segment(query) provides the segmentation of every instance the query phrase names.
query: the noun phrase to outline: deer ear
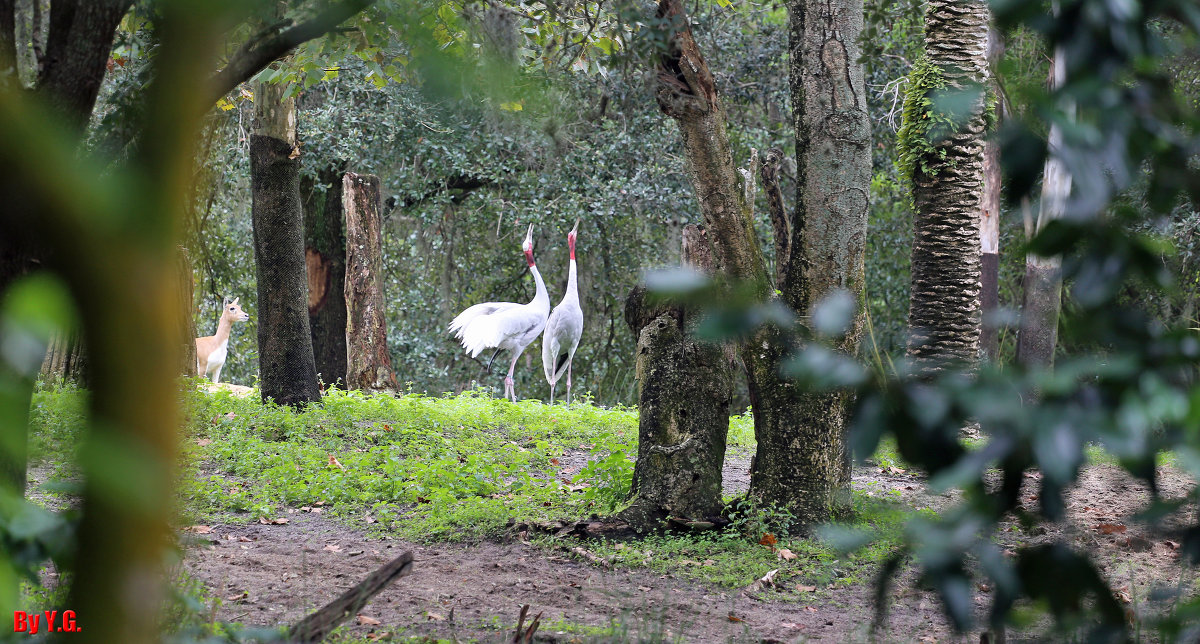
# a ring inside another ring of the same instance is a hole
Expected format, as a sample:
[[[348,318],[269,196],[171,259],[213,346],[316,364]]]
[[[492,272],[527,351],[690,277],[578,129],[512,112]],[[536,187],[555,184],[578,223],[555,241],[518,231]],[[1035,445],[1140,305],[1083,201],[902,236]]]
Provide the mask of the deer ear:
[[[229,304],[233,305],[237,305],[240,298],[241,297],[237,297]]]
[[[222,308],[223,308],[229,304],[229,298],[227,297],[223,297],[222,302]]]

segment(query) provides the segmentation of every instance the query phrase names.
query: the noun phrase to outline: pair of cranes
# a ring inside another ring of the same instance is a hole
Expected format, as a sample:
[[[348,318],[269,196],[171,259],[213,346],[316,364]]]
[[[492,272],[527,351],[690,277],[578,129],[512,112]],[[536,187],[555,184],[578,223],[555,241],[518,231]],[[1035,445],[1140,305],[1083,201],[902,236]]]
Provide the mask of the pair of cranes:
[[[517,360],[528,345],[544,332],[542,357],[545,376],[551,388],[551,404],[553,404],[556,384],[565,372],[568,404],[570,400],[572,360],[582,334],[583,318],[578,293],[575,247],[579,220],[567,236],[570,255],[567,289],[562,301],[551,312],[548,292],[533,257],[532,223],[522,246],[529,268],[535,280],[536,292],[532,301],[527,304],[504,302],[489,302],[468,307],[452,321],[449,327],[473,359],[486,349],[496,349],[488,362],[488,373],[499,351],[507,349],[514,352],[505,381],[505,396],[516,402],[513,376]]]

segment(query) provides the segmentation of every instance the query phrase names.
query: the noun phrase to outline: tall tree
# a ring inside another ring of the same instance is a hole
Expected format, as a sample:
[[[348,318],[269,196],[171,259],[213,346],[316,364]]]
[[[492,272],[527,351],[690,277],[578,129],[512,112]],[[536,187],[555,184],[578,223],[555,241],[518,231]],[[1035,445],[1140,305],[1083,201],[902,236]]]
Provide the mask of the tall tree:
[[[988,6],[983,0],[930,0],[925,9],[925,56],[914,65],[905,101],[904,119],[899,138],[901,161],[912,182],[915,210],[908,352],[920,372],[929,373],[948,363],[974,365],[978,360],[980,329],[980,201],[983,190],[983,149],[986,126]]]
[[[870,173],[869,134],[862,74],[856,41],[862,28],[862,3],[851,1],[792,4],[793,87],[800,173],[799,203],[790,218],[775,216],[777,247],[788,248],[780,289],[783,301],[806,320],[815,304],[836,289],[845,288],[861,299],[868,185]],[[808,395],[780,373],[782,361],[795,347],[792,330],[770,325],[757,328],[740,346],[746,369],[759,449],[752,474],[751,493],[762,502],[788,509],[803,526],[825,521],[846,505],[849,479],[844,437],[845,394]],[[682,132],[688,175],[695,190],[712,245],[715,271],[749,288],[760,303],[775,296],[753,225],[751,180],[741,189],[727,137],[725,113],[712,75],[693,38],[680,0],[659,0],[658,17],[669,25],[667,44],[658,61],[657,100],[662,111],[676,120]],[[861,312],[839,346],[851,352],[856,347],[861,329]],[[782,212],[771,170],[764,177],[769,201]]]
[[[1060,256],[1043,257],[1030,252],[1026,259],[1026,270],[1023,283],[1024,294],[1016,358],[1021,364],[1032,367],[1048,367],[1053,364],[1061,305],[1062,273]],[[1063,143],[1063,132],[1059,122],[1055,121],[1051,123],[1048,142],[1049,154],[1044,164],[1041,200],[1036,226],[1038,233],[1050,222],[1063,216],[1072,184],[1072,177],[1059,154]],[[1051,66],[1051,90],[1060,89],[1066,80],[1065,51],[1060,47],[1055,50]],[[1067,115],[1074,115],[1074,104],[1066,107]]]
[[[324,383],[346,382],[347,367],[345,279],[346,269],[346,251],[344,215],[342,211],[342,177],[344,164],[336,163],[321,170],[316,177],[302,177],[301,189],[305,213],[305,254],[308,282],[308,311],[316,370]]]
[[[303,211],[300,198],[300,167],[294,98],[284,98],[284,85],[263,82],[256,87],[254,131],[250,143],[253,227],[258,298],[258,336],[261,394],[264,400],[271,399],[280,404],[299,406],[319,399],[320,391],[317,379],[308,318]]]
[[[999,306],[999,219],[1001,212],[1001,187],[1002,175],[1000,161],[1000,143],[994,136],[985,141],[983,162],[984,188],[980,210],[981,266],[981,300],[983,323],[980,340],[982,354],[989,360],[998,360],[999,337],[997,325],[989,319]],[[988,40],[988,65],[993,69],[1003,55],[1004,49],[1003,37],[998,30],[990,28]],[[1003,102],[997,101],[997,126],[1001,117]],[[996,87],[993,79],[991,86],[994,92]]]

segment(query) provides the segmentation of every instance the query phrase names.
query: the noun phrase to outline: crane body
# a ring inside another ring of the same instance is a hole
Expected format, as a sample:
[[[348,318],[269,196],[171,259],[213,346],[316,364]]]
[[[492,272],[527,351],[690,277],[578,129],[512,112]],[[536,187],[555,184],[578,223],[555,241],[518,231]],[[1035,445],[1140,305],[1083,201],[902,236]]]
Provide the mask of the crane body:
[[[583,314],[579,299],[575,248],[579,220],[568,234],[568,242],[570,253],[568,281],[566,292],[561,302],[551,313],[545,326],[542,357],[545,376],[551,388],[550,404],[553,404],[556,385],[565,372],[567,387],[567,404],[570,405],[571,376],[573,359],[583,332]]]

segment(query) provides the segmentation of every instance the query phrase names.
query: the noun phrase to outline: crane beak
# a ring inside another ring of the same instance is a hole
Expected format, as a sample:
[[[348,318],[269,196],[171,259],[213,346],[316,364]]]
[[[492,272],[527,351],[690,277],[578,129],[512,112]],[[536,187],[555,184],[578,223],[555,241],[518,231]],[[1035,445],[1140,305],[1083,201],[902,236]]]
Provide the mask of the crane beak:
[[[577,234],[578,224],[579,226],[580,219],[577,218],[577,219],[574,226],[570,232],[571,235]]]

